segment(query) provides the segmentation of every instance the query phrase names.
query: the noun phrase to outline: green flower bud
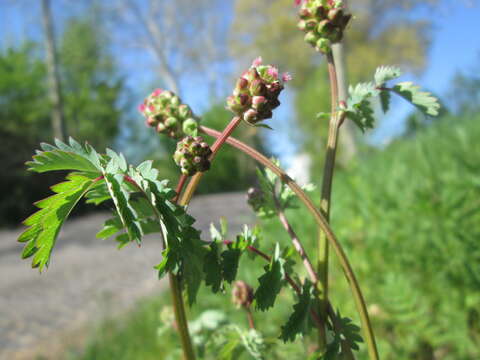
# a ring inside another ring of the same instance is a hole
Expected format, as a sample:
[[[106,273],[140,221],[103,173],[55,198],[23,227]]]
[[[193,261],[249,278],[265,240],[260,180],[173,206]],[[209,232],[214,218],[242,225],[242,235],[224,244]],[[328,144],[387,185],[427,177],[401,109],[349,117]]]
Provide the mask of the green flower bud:
[[[316,45],[316,49],[321,52],[327,54],[325,53],[329,53],[331,50],[331,41],[325,38],[321,38],[317,41]]]
[[[195,136],[197,134],[198,130],[198,123],[195,119],[191,118],[189,118],[183,122],[183,128],[182,128],[184,133],[191,136]]]
[[[306,42],[312,45],[315,45],[317,41],[317,36],[314,31],[311,31],[307,32],[304,38],[305,42]]]
[[[174,161],[181,168],[181,172],[186,175],[191,176],[200,171],[201,172],[207,171],[210,167],[210,163],[209,158],[212,153],[210,148],[207,143],[204,142],[202,137],[198,137],[186,136],[184,139],[177,143],[177,148],[173,156]]]

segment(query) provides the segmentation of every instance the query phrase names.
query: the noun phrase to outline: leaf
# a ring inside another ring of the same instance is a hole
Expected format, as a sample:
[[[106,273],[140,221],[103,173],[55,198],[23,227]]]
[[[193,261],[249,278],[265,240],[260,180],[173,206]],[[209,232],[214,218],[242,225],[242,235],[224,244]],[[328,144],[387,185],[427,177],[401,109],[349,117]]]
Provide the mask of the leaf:
[[[284,280],[285,273],[284,268],[285,260],[280,257],[280,248],[278,242],[276,245],[274,254],[269,265],[265,267],[265,272],[259,279],[259,286],[256,291],[254,297],[255,297],[256,307],[258,310],[265,311],[274,305],[276,297],[281,290]]]
[[[107,220],[104,224],[103,228],[96,235],[97,238],[106,239],[112,236],[123,229],[123,225],[119,217],[115,217]]]
[[[281,327],[281,333],[280,338],[285,342],[294,341],[297,335],[305,335],[308,328],[308,324],[309,318],[312,299],[312,285],[309,281],[305,281],[298,301],[293,307],[293,312],[290,316],[286,324]]]
[[[224,278],[228,283],[232,283],[235,280],[238,269],[239,262],[242,251],[239,249],[232,248],[222,252],[221,256],[222,260],[222,273]]]
[[[381,66],[376,69],[375,75],[374,77],[375,81],[375,85],[378,87],[382,87],[386,82],[397,78],[401,76],[402,72],[400,68],[393,66]]]
[[[202,247],[200,237],[195,238],[191,238],[183,242],[181,251],[182,259],[182,277],[185,283],[186,291],[189,305],[191,306],[195,303],[197,294],[203,279],[203,268],[205,253],[205,249]]]
[[[424,113],[431,116],[437,116],[439,113],[440,105],[437,99],[428,92],[420,91],[420,87],[410,82],[397,83],[391,90],[411,103]]]
[[[73,170],[90,173],[97,173],[100,175],[101,168],[99,166],[98,154],[91,148],[87,146],[83,147],[70,137],[70,146],[56,140],[57,147],[44,143],[41,144],[42,150],[37,150],[36,155],[33,156],[33,161],[25,162],[29,170],[40,173],[58,170]]]
[[[129,203],[129,196],[127,191],[122,187],[123,179],[123,175],[121,174],[114,175],[106,173],[105,175],[105,179],[109,193],[115,205],[117,212],[122,223],[128,234],[130,241],[135,241],[140,244],[142,236],[142,231],[135,212],[131,205]]]
[[[205,286],[211,286],[213,293],[217,293],[220,290],[224,290],[222,285],[223,281],[222,270],[222,265],[217,242],[216,241],[212,241],[209,246],[208,251],[204,259],[203,271],[205,274]]]
[[[72,173],[67,176],[67,181],[56,185],[52,187],[54,195],[40,201],[35,204],[40,210],[33,214],[22,223],[30,227],[22,233],[18,239],[19,242],[27,242],[22,255],[23,258],[34,256],[32,262],[32,267],[38,267],[40,271],[49,264],[50,257],[61,227],[73,208],[89,189],[95,181],[90,178],[77,173]]]
[[[346,317],[342,317],[339,311],[337,310],[336,319],[338,323],[339,328],[335,329],[336,335],[340,337],[341,340],[347,341],[352,349],[358,351],[359,347],[358,343],[362,343],[363,340],[360,334],[360,327],[354,324],[350,318]]]
[[[371,101],[374,97],[378,96],[380,93],[375,84],[371,83],[359,83],[354,87],[350,86],[349,91],[349,98],[347,102],[347,107],[346,112],[348,117],[356,123],[363,133],[366,129],[373,128],[375,118],[373,116],[374,113]]]
[[[389,109],[390,105],[391,95],[389,91],[381,91],[380,94],[380,101],[382,109],[382,110],[385,114]]]

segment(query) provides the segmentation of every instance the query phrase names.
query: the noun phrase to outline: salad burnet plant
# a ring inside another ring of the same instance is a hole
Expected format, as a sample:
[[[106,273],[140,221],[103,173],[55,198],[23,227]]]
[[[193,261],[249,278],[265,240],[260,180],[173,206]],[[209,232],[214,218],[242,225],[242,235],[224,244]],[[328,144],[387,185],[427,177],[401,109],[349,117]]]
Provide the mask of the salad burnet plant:
[[[174,190],[148,160],[137,166],[129,165],[123,155],[108,149],[101,154],[87,143],[82,145],[71,138],[67,144],[57,140],[54,145],[44,143],[27,165],[29,170],[39,173],[54,171],[69,171],[65,181],[52,187],[53,195],[36,203],[39,210],[24,221],[27,228],[17,240],[26,244],[21,257],[32,259],[32,267],[42,270],[49,265],[55,243],[63,224],[79,200],[98,205],[111,200],[116,210],[96,236],[103,239],[114,237],[120,248],[131,242],[140,243],[146,234],[157,233],[163,247],[157,270],[160,278],[168,276],[172,299],[174,318],[172,326],[180,338],[184,358],[190,360],[204,356],[208,348],[230,360],[242,348],[255,359],[267,359],[267,350],[262,325],[255,322],[255,311],[270,311],[281,299],[278,295],[289,287],[297,298],[290,315],[274,335],[284,342],[302,341],[309,333],[317,339],[315,348],[307,350],[309,359],[353,359],[364,340],[370,359],[378,360],[379,356],[365,301],[353,269],[338,239],[329,225],[330,202],[338,134],[344,121],[352,121],[363,131],[373,127],[376,108],[388,111],[391,94],[399,95],[427,114],[438,115],[439,105],[436,99],[410,82],[393,83],[401,74],[400,69],[389,65],[378,68],[371,81],[346,88],[341,82],[342,60],[334,56],[335,46],[339,47],[352,17],[342,0],[296,0],[299,10],[298,28],[305,33],[305,42],[326,59],[329,68],[331,95],[330,128],[328,134],[325,165],[319,205],[307,195],[314,187],[310,185],[301,187],[281,169],[278,162],[268,158],[231,135],[238,126],[270,127],[274,111],[280,104],[280,96],[291,75],[280,72],[274,65],[265,65],[259,56],[237,80],[232,95],[226,99],[226,106],[233,114],[231,121],[220,131],[203,126],[199,117],[173,92],[160,89],[153,91],[139,107],[148,125],[160,134],[176,139],[178,143],[173,159],[179,168],[179,181]],[[260,227],[246,227],[232,240],[228,240],[226,223],[222,221],[220,231],[212,225],[210,241],[204,241],[195,227],[195,220],[188,212],[188,205],[204,173],[215,164],[215,156],[226,142],[265,168],[258,171],[258,185],[247,190],[247,201],[260,218],[277,219],[291,240],[291,246],[283,247],[278,243],[265,244]],[[224,293],[231,286],[233,304],[246,313],[250,329],[242,329],[239,324],[226,324],[218,319],[207,327],[217,340],[213,341],[198,335],[205,326],[205,320],[188,323],[185,301],[193,307],[201,285],[216,293]],[[361,327],[341,315],[328,295],[329,248],[333,250],[344,273],[357,307]],[[305,206],[318,225],[319,232],[316,255],[308,253],[286,215],[286,210],[297,208],[299,203]],[[248,284],[237,277],[240,260],[244,253],[254,257],[263,271],[256,284]],[[295,273],[295,261],[304,268],[305,278]],[[207,136],[216,140],[210,145],[206,140]],[[237,340],[232,347],[232,336]]]

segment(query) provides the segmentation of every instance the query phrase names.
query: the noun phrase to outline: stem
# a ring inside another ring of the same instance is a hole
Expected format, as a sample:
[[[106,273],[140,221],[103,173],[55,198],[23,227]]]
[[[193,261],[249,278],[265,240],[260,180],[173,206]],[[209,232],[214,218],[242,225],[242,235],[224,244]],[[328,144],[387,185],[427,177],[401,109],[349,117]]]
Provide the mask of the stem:
[[[327,149],[322,184],[320,208],[327,222],[329,222],[331,201],[332,186],[339,131],[339,117],[337,112],[338,104],[338,88],[337,75],[332,53],[328,53],[327,57],[331,94],[331,115],[329,127],[329,131],[327,141]],[[323,231],[320,231],[319,234],[317,252],[318,250],[318,260],[317,267],[320,280],[320,297],[319,310],[320,314],[326,314],[326,305],[328,301],[328,274],[329,252],[329,244]]]
[[[171,200],[175,203],[177,202],[181,194],[185,184],[188,177],[186,175],[182,174],[179,180],[175,191],[176,193],[175,197]]]
[[[178,333],[179,333],[185,360],[194,360],[196,359],[189,332],[188,323],[185,308],[181,291],[180,280],[177,276],[169,272],[169,283],[172,297],[172,301],[177,328]],[[125,180],[133,185],[148,199],[147,195],[139,185],[129,176],[125,176]],[[161,227],[161,237],[162,249],[166,249],[166,242],[165,240],[166,236],[164,233],[163,227]],[[149,202],[159,222],[161,221],[161,215],[158,211],[158,209]],[[177,191],[180,192],[186,179],[182,176],[177,187]],[[178,198],[178,192],[177,193]]]
[[[321,299],[319,295],[321,294],[320,289],[319,277],[315,271],[313,266],[304,248],[295,232],[289,222],[286,216],[276,195],[274,190],[273,194],[273,198],[277,211],[278,216],[280,221],[292,240],[292,244],[302,260],[304,266],[310,278],[314,285],[320,292],[316,295],[318,299]],[[326,317],[326,313],[320,312],[318,327],[319,335],[319,348],[323,350],[326,349],[327,343],[326,338],[325,321]]]
[[[237,139],[229,138],[225,141],[240,150],[274,172],[278,177],[292,189],[314,218],[320,228],[325,232],[327,239],[337,255],[338,259],[348,283],[357,308],[358,313],[360,318],[369,355],[372,360],[379,360],[379,357],[374,334],[363,295],[353,270],[344,251],[323,215],[298,185],[281,169],[260,153]],[[200,125],[201,131],[207,135],[219,138],[222,135],[217,131]]]
[[[246,307],[244,308],[246,312],[249,325],[250,329],[255,329],[255,325],[253,315],[250,308],[248,307]]]
[[[180,285],[180,281],[178,277],[170,272],[169,275],[169,283],[171,292],[175,318],[179,333],[185,360],[194,360],[196,359],[194,351],[189,332],[188,323]]]

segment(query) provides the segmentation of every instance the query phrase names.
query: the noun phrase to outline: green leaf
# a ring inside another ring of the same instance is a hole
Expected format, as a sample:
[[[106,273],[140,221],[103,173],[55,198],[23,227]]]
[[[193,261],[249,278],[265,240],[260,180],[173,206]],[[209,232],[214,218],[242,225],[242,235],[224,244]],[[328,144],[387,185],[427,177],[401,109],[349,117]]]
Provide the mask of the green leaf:
[[[410,82],[397,83],[391,90],[411,103],[424,113],[431,116],[437,116],[439,113],[440,105],[437,99],[428,92],[420,91],[420,87]]]
[[[202,246],[199,236],[186,239],[182,243],[182,248],[181,252],[182,256],[182,278],[185,284],[188,301],[190,306],[195,303],[197,294],[203,279],[203,267],[205,254],[205,250]]]
[[[115,217],[107,220],[104,224],[103,228],[96,235],[97,238],[106,239],[112,236],[123,229],[123,225],[119,217]]]
[[[354,324],[350,318],[346,317],[342,317],[339,311],[337,309],[336,319],[339,328],[335,329],[336,335],[340,337],[340,339],[348,342],[350,346],[353,350],[359,350],[359,346],[358,344],[364,342],[360,334],[360,327]]]
[[[371,99],[377,96],[381,93],[373,83],[369,82],[370,83],[362,83],[358,84],[354,87],[350,86],[349,91],[349,98],[347,102],[347,107],[346,112],[348,117],[356,123],[363,133],[366,129],[373,128],[375,118],[373,116],[374,113],[371,101]]]
[[[136,214],[129,201],[129,195],[126,189],[122,185],[124,181],[124,175],[120,174],[114,175],[106,173],[105,175],[105,179],[109,193],[115,205],[117,212],[122,223],[128,234],[130,241],[135,241],[140,244],[143,233]]]
[[[222,265],[217,242],[215,240],[210,243],[207,254],[205,256],[204,261],[203,270],[205,274],[205,282],[206,286],[211,286],[213,293],[217,293],[219,290],[223,290],[223,286]]]
[[[280,337],[284,342],[293,341],[295,340],[297,335],[305,335],[308,328],[308,324],[309,318],[312,299],[312,284],[308,281],[306,281],[303,286],[298,302],[293,306],[293,312],[290,316],[286,324],[281,327],[281,333]]]
[[[83,147],[70,137],[70,145],[67,145],[57,140],[56,141],[56,147],[45,143],[41,143],[42,150],[37,150],[36,155],[33,156],[33,160],[26,163],[29,170],[40,173],[58,170],[73,170],[90,173],[96,173],[100,176],[101,168],[99,162],[98,155],[93,148],[87,146]]]
[[[263,311],[267,310],[274,305],[276,297],[279,293],[282,287],[284,280],[285,272],[284,268],[285,260],[280,257],[280,248],[278,242],[276,245],[274,254],[269,265],[265,267],[265,272],[259,279],[259,286],[254,294],[257,309]]]
[[[40,210],[33,214],[22,223],[30,227],[22,233],[18,239],[19,242],[27,242],[21,257],[25,258],[33,256],[32,267],[38,267],[40,271],[49,264],[50,257],[61,227],[73,208],[89,189],[95,181],[90,178],[77,173],[72,173],[67,176],[67,181],[53,186],[52,189],[55,195],[42,200],[35,204]]]
[[[390,105],[391,95],[389,91],[381,91],[380,94],[380,101],[382,109],[382,110],[385,114],[389,109]]]
[[[401,76],[402,72],[400,68],[393,66],[381,66],[376,69],[375,75],[374,77],[376,86],[379,87],[383,86],[386,82],[397,78]]]
[[[222,261],[222,273],[224,278],[228,283],[232,283],[235,280],[238,269],[239,261],[242,253],[241,249],[231,248],[230,249],[223,251],[221,255]]]

